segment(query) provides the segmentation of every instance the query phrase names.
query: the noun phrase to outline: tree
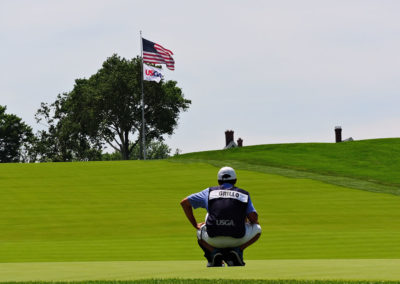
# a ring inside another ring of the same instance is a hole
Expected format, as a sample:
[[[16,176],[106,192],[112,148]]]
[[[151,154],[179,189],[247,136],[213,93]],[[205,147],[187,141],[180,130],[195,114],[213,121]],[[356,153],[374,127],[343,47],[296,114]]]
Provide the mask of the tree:
[[[25,160],[24,155],[24,149],[28,148],[31,140],[33,136],[31,127],[30,127],[23,122],[21,118],[13,114],[6,114],[6,106],[0,106],[0,162],[4,163],[7,162],[20,162],[21,160]]]
[[[153,141],[149,142],[151,143],[147,143],[146,148],[147,159],[165,159],[169,157],[171,152],[171,150],[167,144],[163,143],[163,141],[160,141],[157,140]],[[136,160],[141,158],[141,148],[140,146],[136,144],[130,156],[131,161],[132,160]]]
[[[46,162],[51,161],[56,162],[96,160],[101,160],[101,152],[102,146],[100,142],[95,139],[92,139],[82,132],[79,125],[70,120],[65,104],[66,96],[58,95],[57,99],[51,106],[42,102],[41,107],[35,115],[37,122],[47,125],[48,129],[40,131],[36,134],[32,148],[30,150],[31,154],[38,162]]]
[[[146,144],[146,147],[147,159],[165,159],[169,157],[171,152],[171,150],[167,144],[166,144],[162,141],[155,140]],[[136,144],[133,148],[129,158],[131,160],[136,160],[141,159],[142,156],[140,144]],[[112,153],[106,153],[102,155],[102,160],[122,160],[122,157],[120,151],[116,151]]]
[[[58,96],[56,101],[52,105],[43,104],[37,114],[41,119],[46,117],[53,123],[55,128],[65,134],[69,137],[62,136],[62,141],[69,141],[70,137],[75,136],[85,141],[88,146],[108,144],[115,150],[121,154],[122,159],[128,160],[136,145],[140,144],[142,124],[141,111],[141,60],[138,56],[130,61],[115,54],[103,63],[102,68],[88,79],[77,79],[72,91]],[[163,80],[159,83],[144,81],[145,107],[145,119],[146,143],[156,139],[162,141],[164,134],[171,135],[176,127],[180,112],[188,109],[191,101],[184,98],[182,91],[174,80],[165,82]]]

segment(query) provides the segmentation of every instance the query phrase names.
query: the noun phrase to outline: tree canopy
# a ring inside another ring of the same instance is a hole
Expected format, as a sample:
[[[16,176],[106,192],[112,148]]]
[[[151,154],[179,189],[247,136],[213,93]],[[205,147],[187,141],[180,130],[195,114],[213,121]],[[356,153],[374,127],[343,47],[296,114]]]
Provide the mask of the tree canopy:
[[[52,160],[92,160],[101,159],[101,148],[107,144],[115,150],[121,153],[122,159],[129,159],[134,148],[141,140],[142,119],[141,115],[141,81],[142,73],[140,56],[129,60],[115,54],[106,60],[98,71],[88,79],[76,79],[75,84],[72,91],[58,95],[56,101],[51,104],[42,103],[41,107],[36,114],[37,121],[47,122],[48,130],[39,132],[37,150],[42,157]],[[182,91],[175,81],[162,81],[160,83],[144,81],[144,92],[146,141],[163,140],[163,135],[171,135],[177,125],[180,113],[188,109],[192,101],[185,99]]]
[[[6,114],[6,106],[0,106],[0,162],[16,162],[25,161],[25,157],[24,153],[27,147],[33,136],[31,127],[30,127],[23,122],[21,118],[13,114]]]

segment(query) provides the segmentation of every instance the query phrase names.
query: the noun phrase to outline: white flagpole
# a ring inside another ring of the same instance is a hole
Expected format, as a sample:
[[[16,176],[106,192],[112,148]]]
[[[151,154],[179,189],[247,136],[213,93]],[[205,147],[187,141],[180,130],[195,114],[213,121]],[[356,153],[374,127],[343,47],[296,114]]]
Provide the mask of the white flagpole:
[[[142,141],[143,155],[143,159],[146,160],[146,149],[145,130],[145,126],[144,107],[144,90],[143,85],[144,77],[143,58],[143,48],[142,31],[140,31],[141,52],[142,62],[141,61],[142,70],[141,84],[142,94],[141,98],[142,114]]]

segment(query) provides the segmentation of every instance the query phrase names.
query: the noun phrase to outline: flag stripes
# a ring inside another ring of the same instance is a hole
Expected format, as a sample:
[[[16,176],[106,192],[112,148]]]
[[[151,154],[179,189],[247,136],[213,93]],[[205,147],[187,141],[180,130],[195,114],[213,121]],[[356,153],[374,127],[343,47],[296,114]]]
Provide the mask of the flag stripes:
[[[169,50],[165,48],[160,45],[150,41],[143,38],[142,37],[143,49],[143,62],[147,63],[158,64],[166,64],[167,68],[171,70],[174,70],[174,60],[171,55],[173,55],[172,51]]]

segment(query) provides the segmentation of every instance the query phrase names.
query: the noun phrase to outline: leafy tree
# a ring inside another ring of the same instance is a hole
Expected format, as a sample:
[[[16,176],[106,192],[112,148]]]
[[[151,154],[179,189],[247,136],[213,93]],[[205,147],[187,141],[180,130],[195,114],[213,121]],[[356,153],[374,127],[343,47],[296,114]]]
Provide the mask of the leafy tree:
[[[164,141],[155,140],[148,143],[147,142],[146,147],[147,159],[165,159],[169,157],[171,152],[171,150],[168,145],[163,142]],[[137,143],[133,148],[129,158],[131,160],[136,160],[141,159],[142,155],[141,154],[141,146]],[[102,155],[102,160],[122,160],[122,157],[120,151],[116,151],[112,153],[106,153]]]
[[[103,63],[102,68],[88,79],[77,79],[72,91],[58,96],[56,101],[52,105],[43,104],[37,114],[38,118],[50,121],[49,133],[65,144],[61,149],[68,152],[77,139],[82,142],[79,147],[75,147],[72,153],[80,152],[87,153],[85,150],[107,144],[121,154],[122,159],[129,159],[135,147],[140,144],[142,124],[141,101],[141,60],[138,56],[130,61],[115,54]],[[162,140],[164,134],[171,135],[177,125],[180,112],[188,109],[191,101],[184,98],[182,91],[175,81],[170,81],[157,83],[144,81],[145,102],[146,138],[147,143],[155,139]]]
[[[156,141],[152,141],[146,145],[146,150],[147,158],[150,159],[165,159],[169,157],[171,152],[171,150],[167,144],[163,143],[163,141],[159,141],[155,140]],[[130,156],[130,159],[135,160],[140,159],[141,157],[142,151],[141,153],[141,148],[140,146],[136,144]]]
[[[26,160],[29,160],[27,156],[24,156],[25,149],[29,148],[29,144],[33,136],[31,127],[30,127],[23,122],[21,118],[13,114],[6,114],[6,106],[0,106],[0,162],[18,162]]]
[[[80,130],[80,125],[75,123],[69,118],[65,103],[67,97],[59,95],[54,103],[50,105],[43,103],[35,116],[38,123],[46,124],[49,129],[39,131],[36,135],[33,145],[30,151],[37,161],[43,162],[54,161],[52,162],[69,161],[101,160],[101,151],[102,145],[96,139],[92,139]]]
[[[182,152],[182,150],[178,148],[176,148],[176,149],[173,156],[175,156],[175,157],[180,155]]]

